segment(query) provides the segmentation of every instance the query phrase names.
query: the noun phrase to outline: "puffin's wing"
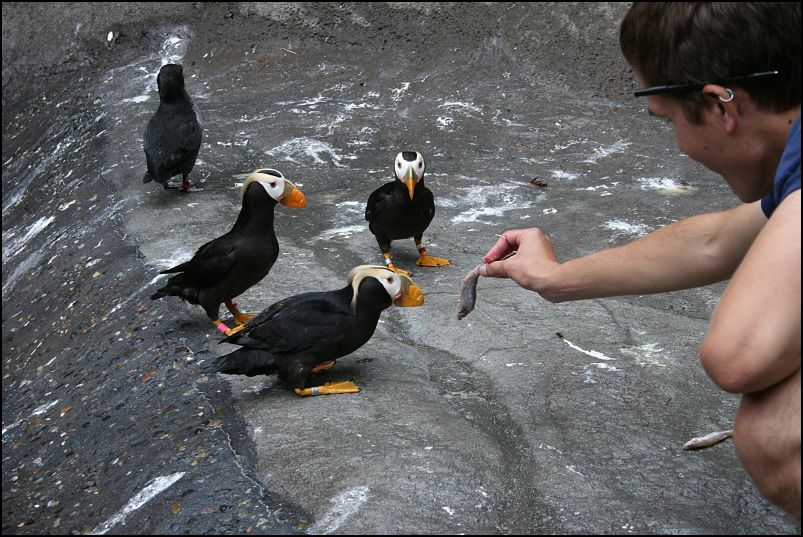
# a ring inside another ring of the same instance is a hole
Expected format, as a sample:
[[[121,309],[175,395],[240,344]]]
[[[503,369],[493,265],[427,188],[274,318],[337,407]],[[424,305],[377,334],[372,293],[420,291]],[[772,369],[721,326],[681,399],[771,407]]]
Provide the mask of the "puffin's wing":
[[[190,154],[197,153],[201,143],[203,130],[200,119],[200,115],[193,106],[193,111],[187,114],[185,120],[181,122],[179,133],[180,139],[184,142],[180,144],[180,150]]]
[[[391,199],[394,182],[389,182],[375,190],[369,197],[366,207],[365,218],[369,223],[373,222],[381,213],[385,207],[389,199]]]
[[[151,146],[153,146],[155,141],[156,133],[156,128],[155,119],[153,116],[149,121],[146,127],[143,138],[143,147],[146,152],[151,151]]]
[[[425,204],[426,210],[424,217],[425,224],[423,229],[426,229],[434,218],[435,210],[434,197],[433,193],[429,189],[425,187],[422,192],[423,200]]]
[[[143,148],[146,155],[146,160],[148,172],[151,176],[149,180],[155,179],[158,174],[158,164],[162,159],[162,146],[159,142],[158,131],[158,125],[155,115],[148,123],[143,138]]]
[[[267,351],[275,355],[300,353],[310,348],[338,332],[337,327],[347,316],[351,316],[350,304],[341,304],[331,292],[313,292],[294,296],[274,304],[247,323],[245,329],[225,339],[226,342]]]
[[[202,245],[191,260],[161,272],[162,273],[170,273],[183,272],[184,283],[198,288],[204,288],[212,286],[225,276],[235,263],[236,253],[236,242],[225,235]]]
[[[197,120],[194,112],[185,115],[177,122],[176,129],[165,141],[167,149],[162,166],[166,170],[176,169],[184,164],[189,160],[194,160],[198,152],[201,143],[202,133],[202,128]]]
[[[144,149],[146,153],[156,166],[164,167],[164,162],[173,151],[173,147],[176,143],[173,134],[173,129],[168,125],[169,121],[168,117],[160,108],[149,121],[144,134],[143,143]]]

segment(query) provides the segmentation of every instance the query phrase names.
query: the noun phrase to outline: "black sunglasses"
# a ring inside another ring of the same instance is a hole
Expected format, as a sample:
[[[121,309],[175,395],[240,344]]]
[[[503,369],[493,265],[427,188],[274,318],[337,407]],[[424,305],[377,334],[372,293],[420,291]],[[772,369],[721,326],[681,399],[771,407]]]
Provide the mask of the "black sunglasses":
[[[695,84],[690,84],[661,85],[635,90],[634,97],[640,97],[652,95],[681,93],[703,88],[705,84]],[[777,76],[780,71],[764,71],[726,79],[720,82],[723,84],[734,82],[751,81]]]

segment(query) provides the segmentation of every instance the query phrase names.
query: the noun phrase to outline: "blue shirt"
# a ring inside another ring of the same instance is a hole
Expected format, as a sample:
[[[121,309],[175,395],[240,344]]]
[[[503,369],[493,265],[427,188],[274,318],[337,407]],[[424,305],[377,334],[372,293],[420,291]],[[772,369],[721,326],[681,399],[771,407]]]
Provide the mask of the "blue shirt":
[[[769,218],[787,195],[801,188],[801,149],[800,126],[800,114],[790,129],[786,146],[777,170],[772,191],[761,200],[761,206],[765,215]]]

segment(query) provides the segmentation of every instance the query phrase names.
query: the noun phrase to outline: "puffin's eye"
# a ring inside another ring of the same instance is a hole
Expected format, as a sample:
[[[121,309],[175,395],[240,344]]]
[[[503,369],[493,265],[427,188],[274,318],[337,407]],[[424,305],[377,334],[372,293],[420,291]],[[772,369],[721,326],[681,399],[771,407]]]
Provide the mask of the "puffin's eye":
[[[392,277],[388,277],[388,280],[387,280],[389,284],[393,284],[394,282],[394,278]]]
[[[420,162],[419,161],[418,168],[421,168],[422,167],[422,163]]]
[[[272,188],[275,188],[276,187],[276,183],[274,182],[272,182],[268,185]]]
[[[397,162],[397,167],[400,168],[401,168],[401,162]]]

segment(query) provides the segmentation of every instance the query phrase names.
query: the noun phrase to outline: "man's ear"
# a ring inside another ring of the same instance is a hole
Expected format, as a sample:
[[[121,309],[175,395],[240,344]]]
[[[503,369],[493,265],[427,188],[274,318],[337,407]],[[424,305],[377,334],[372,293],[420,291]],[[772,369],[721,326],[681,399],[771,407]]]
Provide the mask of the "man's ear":
[[[725,130],[728,134],[732,134],[737,128],[739,123],[738,102],[739,98],[733,90],[724,86],[713,84],[708,84],[703,87],[703,92],[705,96],[713,101],[710,112],[720,119],[723,123]]]

